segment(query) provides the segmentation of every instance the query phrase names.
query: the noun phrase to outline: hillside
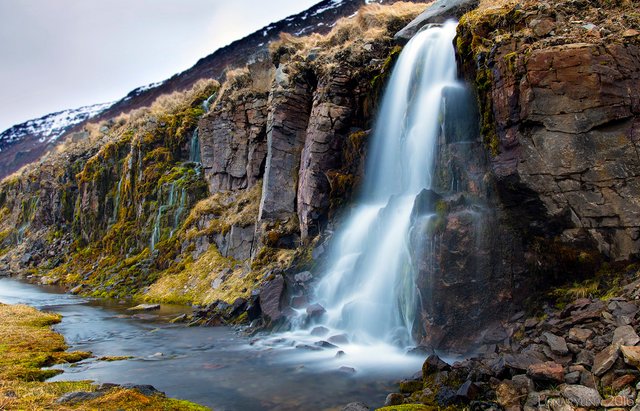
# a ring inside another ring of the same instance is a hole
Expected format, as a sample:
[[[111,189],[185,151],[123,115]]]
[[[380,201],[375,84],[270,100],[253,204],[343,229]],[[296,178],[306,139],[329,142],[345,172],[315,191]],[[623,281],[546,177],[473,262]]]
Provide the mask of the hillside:
[[[251,61],[264,60],[268,54],[268,44],[279,37],[280,33],[288,33],[298,37],[313,33],[323,34],[328,32],[339,18],[353,15],[363,4],[374,3],[393,3],[398,0],[324,0],[307,10],[273,23],[202,58],[194,66],[163,81],[136,88],[120,100],[115,102],[53,113],[12,127],[2,132],[0,136],[0,178],[10,174],[24,165],[37,160],[56,145],[60,136],[71,132],[80,131],[87,120],[106,120],[138,108],[149,106],[161,95],[188,89],[201,79],[212,79],[221,80],[227,70],[244,66]],[[428,0],[415,0],[419,3],[426,3]]]

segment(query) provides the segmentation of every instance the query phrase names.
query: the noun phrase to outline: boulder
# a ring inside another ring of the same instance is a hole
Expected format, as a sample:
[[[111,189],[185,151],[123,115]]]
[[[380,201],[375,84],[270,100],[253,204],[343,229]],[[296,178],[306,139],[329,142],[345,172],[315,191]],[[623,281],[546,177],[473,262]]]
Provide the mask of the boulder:
[[[450,366],[436,355],[432,354],[427,358],[423,364],[422,369],[422,373],[424,378],[428,377],[428,376],[441,371],[450,370]]]
[[[326,310],[319,304],[315,303],[307,307],[306,310],[307,318],[310,320],[316,320],[322,317],[326,312]]]
[[[261,312],[272,321],[275,321],[283,317],[281,302],[284,292],[285,287],[284,278],[280,276],[276,276],[273,280],[267,282],[260,288],[260,297],[259,301]]]
[[[423,387],[423,381],[420,379],[406,379],[408,380],[403,380],[399,382],[399,391],[402,393],[413,393],[413,392],[421,390]]]
[[[386,398],[384,404],[384,406],[394,406],[403,404],[404,400],[404,396],[402,394],[396,393],[390,393]]]

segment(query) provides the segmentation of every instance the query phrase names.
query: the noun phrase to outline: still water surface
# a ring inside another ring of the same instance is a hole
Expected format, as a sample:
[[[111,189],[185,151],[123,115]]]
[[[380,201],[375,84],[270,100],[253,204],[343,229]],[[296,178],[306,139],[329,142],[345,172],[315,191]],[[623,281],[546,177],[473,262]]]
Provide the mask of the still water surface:
[[[421,369],[418,361],[402,361],[395,367],[387,365],[381,369],[354,366],[356,373],[339,371],[340,366],[351,366],[347,355],[337,360],[325,359],[336,354],[330,351],[312,362],[299,354],[300,350],[281,348],[290,344],[279,341],[275,347],[269,347],[268,341],[251,346],[251,339],[227,327],[204,328],[167,324],[166,319],[188,311],[188,307],[166,306],[161,311],[152,313],[158,318],[133,318],[126,305],[110,301],[83,298],[62,293],[55,288],[32,285],[6,278],[0,278],[0,302],[11,304],[21,303],[62,314],[64,320],[54,328],[62,334],[73,350],[91,351],[96,358],[104,356],[132,356],[129,360],[108,362],[90,359],[74,365],[62,367],[65,372],[52,380],[91,380],[99,382],[150,384],[171,396],[189,400],[212,407],[217,411],[250,410],[339,410],[349,402],[362,401],[373,407],[382,406],[387,392],[394,391],[394,382]],[[381,360],[372,358],[372,363]]]

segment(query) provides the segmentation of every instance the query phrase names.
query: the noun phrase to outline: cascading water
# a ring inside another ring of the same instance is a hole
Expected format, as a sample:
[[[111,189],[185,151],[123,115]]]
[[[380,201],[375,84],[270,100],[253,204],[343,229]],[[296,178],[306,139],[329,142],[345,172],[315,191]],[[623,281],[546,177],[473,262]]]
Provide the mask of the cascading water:
[[[198,164],[201,162],[199,131],[198,128],[196,128],[193,133],[190,142],[189,161]]]
[[[423,190],[431,188],[435,164],[436,142],[441,129],[440,121],[442,92],[445,87],[457,86],[455,57],[452,43],[455,36],[456,23],[448,22],[442,26],[429,28],[416,35],[405,47],[398,59],[383,100],[370,147],[366,174],[360,200],[342,229],[335,234],[329,256],[329,268],[315,289],[315,300],[327,310],[319,322],[333,333],[346,333],[352,343],[368,345],[381,343],[402,347],[413,345],[412,330],[418,303],[415,281],[415,271],[412,266],[409,240],[411,217],[417,197]],[[309,327],[307,318],[300,322]]]

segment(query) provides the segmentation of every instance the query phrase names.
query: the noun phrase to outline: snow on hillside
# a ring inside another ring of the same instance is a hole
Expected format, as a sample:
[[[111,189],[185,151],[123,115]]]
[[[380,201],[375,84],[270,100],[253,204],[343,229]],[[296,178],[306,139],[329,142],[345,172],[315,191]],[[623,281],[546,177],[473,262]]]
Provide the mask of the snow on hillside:
[[[40,118],[31,120],[14,126],[6,130],[0,134],[0,151],[8,146],[19,142],[26,136],[36,136],[41,143],[49,143],[53,142],[75,125],[92,118],[96,116],[113,105],[115,103],[104,103],[79,108],[66,110],[46,115]]]

